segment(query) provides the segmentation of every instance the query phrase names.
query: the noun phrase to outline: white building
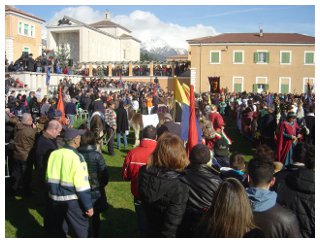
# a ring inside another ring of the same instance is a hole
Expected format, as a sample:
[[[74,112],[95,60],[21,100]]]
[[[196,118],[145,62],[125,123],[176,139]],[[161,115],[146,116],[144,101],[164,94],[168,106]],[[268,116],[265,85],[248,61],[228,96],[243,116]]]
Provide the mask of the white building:
[[[131,31],[109,20],[109,13],[106,13],[106,19],[89,25],[67,16],[65,16],[55,24],[47,26],[48,33],[47,38],[47,49],[58,51],[63,44],[66,49],[67,48],[74,63],[79,62],[87,62],[132,61],[140,61],[140,41],[130,35]]]

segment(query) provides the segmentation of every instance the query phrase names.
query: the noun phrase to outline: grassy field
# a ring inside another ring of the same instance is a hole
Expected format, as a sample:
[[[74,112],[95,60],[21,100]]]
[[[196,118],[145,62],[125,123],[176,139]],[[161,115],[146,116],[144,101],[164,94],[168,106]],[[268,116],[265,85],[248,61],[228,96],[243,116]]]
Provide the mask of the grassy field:
[[[132,195],[130,191],[130,183],[122,180],[121,174],[121,170],[124,159],[128,150],[121,149],[119,150],[115,149],[115,156],[111,157],[105,153],[103,153],[105,159],[110,173],[110,181],[106,188],[109,208],[101,215],[101,237],[108,238],[117,238],[138,237],[138,233]],[[6,192],[5,203],[5,238],[39,238],[46,236],[43,227],[43,222],[44,208],[37,201],[37,195],[27,198],[23,198],[8,196]],[[228,135],[233,141],[230,151],[237,151],[244,154],[247,161],[251,158],[254,151],[251,143],[245,139],[237,132],[233,121],[226,117],[225,120],[227,124],[226,131]],[[134,142],[133,133],[130,133],[128,140],[130,150]]]

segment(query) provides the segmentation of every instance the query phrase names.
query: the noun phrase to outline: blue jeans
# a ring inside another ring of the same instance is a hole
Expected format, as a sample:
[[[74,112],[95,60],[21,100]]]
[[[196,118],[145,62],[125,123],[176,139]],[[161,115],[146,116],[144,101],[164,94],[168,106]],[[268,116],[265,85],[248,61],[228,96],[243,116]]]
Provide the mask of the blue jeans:
[[[134,197],[134,201],[135,211],[137,216],[138,222],[138,226],[140,234],[140,238],[141,237],[145,238],[148,237],[148,228],[147,217],[142,205],[141,201],[135,198]]]
[[[126,148],[128,146],[127,141],[127,137],[125,132],[122,132],[118,133],[117,131],[117,146],[119,150],[121,146],[121,134],[122,134],[124,142],[124,147]]]

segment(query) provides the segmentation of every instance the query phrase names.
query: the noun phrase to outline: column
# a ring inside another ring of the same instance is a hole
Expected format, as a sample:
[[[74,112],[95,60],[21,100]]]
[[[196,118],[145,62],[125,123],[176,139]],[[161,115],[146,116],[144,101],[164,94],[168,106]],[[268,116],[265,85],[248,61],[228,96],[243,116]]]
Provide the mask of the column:
[[[149,64],[150,76],[151,77],[153,77],[153,69],[154,67],[153,62],[152,60]]]
[[[172,77],[176,76],[175,75],[175,65],[173,61],[171,64],[172,73]]]
[[[93,67],[92,68],[92,63],[90,63],[89,66],[89,77],[90,77],[94,76],[92,75],[92,71]]]
[[[112,75],[112,63],[109,63],[108,67],[108,71],[109,75],[107,76],[111,77]]]
[[[133,69],[132,71],[133,67],[132,62],[129,62],[129,75],[128,73],[129,77],[132,77],[133,75]]]

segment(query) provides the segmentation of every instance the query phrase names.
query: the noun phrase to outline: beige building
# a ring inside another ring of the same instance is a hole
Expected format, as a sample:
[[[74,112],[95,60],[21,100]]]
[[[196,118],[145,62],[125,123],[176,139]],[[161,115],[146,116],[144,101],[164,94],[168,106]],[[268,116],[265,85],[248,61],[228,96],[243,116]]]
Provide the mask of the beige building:
[[[58,51],[62,46],[67,49],[70,54],[69,58],[73,60],[74,63],[86,63],[119,61],[140,61],[140,41],[131,36],[131,31],[122,26],[115,23],[110,20],[110,15],[107,11],[106,15],[106,19],[92,24],[86,24],[71,17],[65,16],[56,23],[47,26],[48,33],[47,38],[47,49]]]
[[[230,91],[243,92],[241,91],[256,92],[267,91],[285,93],[291,92],[296,93],[306,92],[308,82],[312,85],[315,79],[315,37],[292,33],[263,33],[261,29],[259,33],[236,33],[224,34],[188,40],[189,46],[189,54],[191,54],[191,67],[195,78],[190,80],[195,83],[195,90],[199,92],[207,92],[205,91],[218,92],[222,88],[226,88]]]
[[[9,62],[14,61],[20,58],[23,52],[32,53],[34,58],[39,57],[42,53],[41,25],[46,21],[42,19],[8,5],[5,5],[5,46],[6,56]]]

